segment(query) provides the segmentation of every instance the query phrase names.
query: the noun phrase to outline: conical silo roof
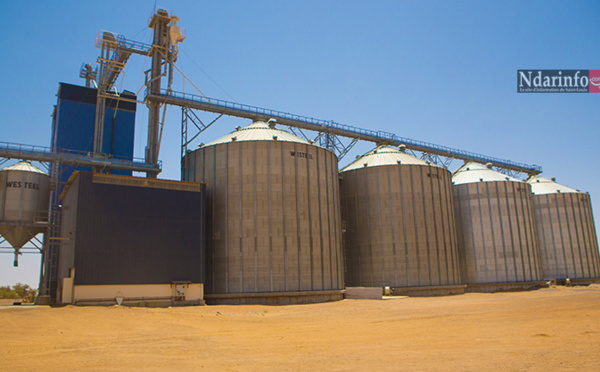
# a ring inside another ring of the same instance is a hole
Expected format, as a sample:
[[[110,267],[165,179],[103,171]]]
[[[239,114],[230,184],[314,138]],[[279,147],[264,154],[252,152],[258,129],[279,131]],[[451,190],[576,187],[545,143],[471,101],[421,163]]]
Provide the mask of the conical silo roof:
[[[502,181],[523,182],[521,180],[508,176],[493,170],[489,167],[485,165],[473,162],[468,162],[454,172],[452,178],[453,185],[481,182],[493,182]]]
[[[528,178],[527,181],[531,186],[533,194],[537,195],[559,193],[578,193],[579,191],[557,183],[555,181],[544,178],[537,175]]]
[[[11,166],[10,166],[0,169],[0,171],[6,171],[10,170],[19,171],[25,171],[30,172],[39,173],[47,175],[47,173],[41,170],[34,166],[30,163],[26,161],[22,161],[20,162],[15,164]]]
[[[357,158],[355,161],[343,168],[340,172],[345,172],[366,167],[370,167],[392,165],[428,165],[437,166],[437,165],[429,163],[399,150],[399,149],[389,146],[378,146],[378,147]]]
[[[245,127],[239,128],[223,137],[209,143],[203,146],[210,146],[225,143],[243,141],[257,141],[274,140],[288,142],[293,142],[305,144],[312,144],[308,141],[300,138],[295,135],[280,129],[273,127],[262,121],[255,121],[250,125]]]

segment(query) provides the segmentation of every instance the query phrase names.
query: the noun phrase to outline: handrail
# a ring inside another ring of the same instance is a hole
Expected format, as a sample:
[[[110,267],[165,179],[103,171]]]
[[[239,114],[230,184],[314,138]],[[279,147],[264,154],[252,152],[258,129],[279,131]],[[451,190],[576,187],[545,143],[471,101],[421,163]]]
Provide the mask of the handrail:
[[[146,99],[159,101],[177,105],[190,107],[223,114],[254,119],[267,119],[271,118],[278,119],[281,124],[296,126],[307,129],[321,131],[352,138],[356,138],[377,143],[397,145],[403,145],[410,149],[443,156],[486,163],[490,162],[499,167],[534,174],[542,173],[542,167],[538,165],[530,165],[471,152],[398,136],[392,133],[359,128],[344,124],[337,123],[331,120],[324,120],[238,103],[212,98],[208,98],[194,94],[162,90],[160,95],[152,95],[146,92]]]
[[[162,168],[162,162],[160,161],[156,164],[146,163],[144,159],[140,158],[130,158],[123,156],[110,156],[104,155],[95,157],[93,153],[73,150],[60,149],[54,150],[48,147],[32,145],[19,144],[0,141],[0,157],[39,161],[58,162],[71,165],[94,166],[106,167],[109,168],[142,172],[159,173]]]
[[[117,38],[118,40],[118,48],[126,49],[131,52],[144,55],[148,55],[152,49],[152,45],[132,40],[127,39],[122,35],[119,34]]]

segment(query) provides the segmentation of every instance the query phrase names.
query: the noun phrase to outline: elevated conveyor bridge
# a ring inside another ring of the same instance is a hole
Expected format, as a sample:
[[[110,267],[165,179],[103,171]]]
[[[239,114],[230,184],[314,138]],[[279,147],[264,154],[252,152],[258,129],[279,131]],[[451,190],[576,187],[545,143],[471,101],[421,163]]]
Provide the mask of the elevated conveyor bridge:
[[[157,174],[161,172],[162,163],[152,164],[145,163],[143,159],[124,159],[112,157],[94,155],[89,153],[74,151],[52,151],[52,149],[47,147],[19,144],[4,142],[0,142],[0,158],[11,159],[19,159],[33,161],[52,163],[58,163],[75,166],[82,166],[93,167],[99,169],[109,169],[139,172]]]
[[[389,132],[369,130],[329,121],[268,109],[191,94],[164,90],[159,94],[147,94],[146,100],[150,101],[179,106],[188,109],[195,109],[223,115],[266,121],[273,119],[279,124],[291,127],[319,132],[319,138],[323,135],[341,136],[353,139],[353,141],[360,140],[386,145],[405,146],[407,149],[422,152],[422,158],[447,166],[450,162],[434,161],[439,157],[484,163],[492,163],[497,169],[529,174],[538,174],[542,172],[542,167],[537,165],[530,165],[429,143],[398,136]],[[344,148],[337,152],[338,156],[346,154],[348,148]],[[185,138],[181,141],[184,147],[192,141]],[[198,127],[199,132],[205,130],[209,125]],[[183,129],[184,134],[187,135],[187,130]]]

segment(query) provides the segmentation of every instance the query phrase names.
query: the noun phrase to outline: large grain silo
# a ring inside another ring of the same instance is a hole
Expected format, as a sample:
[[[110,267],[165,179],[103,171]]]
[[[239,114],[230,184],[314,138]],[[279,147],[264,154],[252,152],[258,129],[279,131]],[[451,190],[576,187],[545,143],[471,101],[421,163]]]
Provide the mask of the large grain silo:
[[[538,246],[530,187],[527,183],[492,170],[491,165],[487,166],[470,162],[455,171],[452,178],[453,182],[454,199],[462,278],[468,286],[467,290],[482,291],[492,291],[498,289],[521,288],[532,287],[543,278],[540,266]]]
[[[334,153],[263,122],[255,122],[184,156],[184,180],[207,183],[207,258],[206,299],[208,303],[300,303],[342,299],[343,277],[337,158]]]
[[[539,176],[532,176],[526,181],[531,185],[536,222],[538,239],[540,247],[540,256],[543,276],[547,279],[587,279],[600,277],[600,262],[597,237],[593,218],[591,202],[589,195]]]
[[[28,162],[23,161],[0,170],[0,235],[15,248],[15,258],[14,265],[18,266],[18,257],[20,248],[38,234],[46,232],[48,224],[48,218],[50,187],[50,177],[45,173]]]
[[[451,172],[443,168],[429,163],[389,146],[378,146],[341,170],[341,210],[345,227],[344,250],[346,262],[346,286],[351,287],[394,287],[394,293],[427,294],[458,293],[463,291],[464,286],[460,285],[459,265],[452,200]]]

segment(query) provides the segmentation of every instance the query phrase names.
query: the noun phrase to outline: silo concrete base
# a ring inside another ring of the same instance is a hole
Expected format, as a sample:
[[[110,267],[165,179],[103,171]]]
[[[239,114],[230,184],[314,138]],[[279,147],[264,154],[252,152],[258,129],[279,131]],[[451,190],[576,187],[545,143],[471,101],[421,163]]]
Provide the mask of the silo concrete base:
[[[548,286],[546,281],[531,281],[527,282],[519,282],[497,283],[487,283],[467,284],[465,290],[466,293],[478,292],[483,293],[503,292],[516,291],[520,291],[533,290],[543,288]]]
[[[41,296],[37,296],[35,301],[35,305],[52,305],[53,303],[51,297],[46,295],[39,295]]]
[[[581,286],[585,286],[593,284],[600,284],[600,278],[590,278],[588,279],[570,279],[571,283],[571,285]]]
[[[171,298],[132,298],[130,299],[124,299],[120,305],[118,304],[116,299],[98,299],[80,300],[73,303],[76,306],[115,306],[115,305],[130,307],[142,307],[155,308],[193,306],[199,306],[206,305],[204,301],[202,300],[176,301]]]
[[[254,293],[224,294],[206,294],[204,297],[207,304],[212,305],[241,305],[248,304],[279,305],[304,304],[326,302],[343,300],[344,290],[333,290],[329,291],[312,291],[290,292]]]
[[[401,296],[420,297],[443,296],[456,295],[460,294],[464,294],[466,285],[446,285],[442,286],[436,286],[414,287],[403,287],[393,288],[391,292],[392,296]]]
[[[345,291],[344,298],[347,299],[372,299],[381,300],[383,295],[383,288],[379,287],[347,287]]]

